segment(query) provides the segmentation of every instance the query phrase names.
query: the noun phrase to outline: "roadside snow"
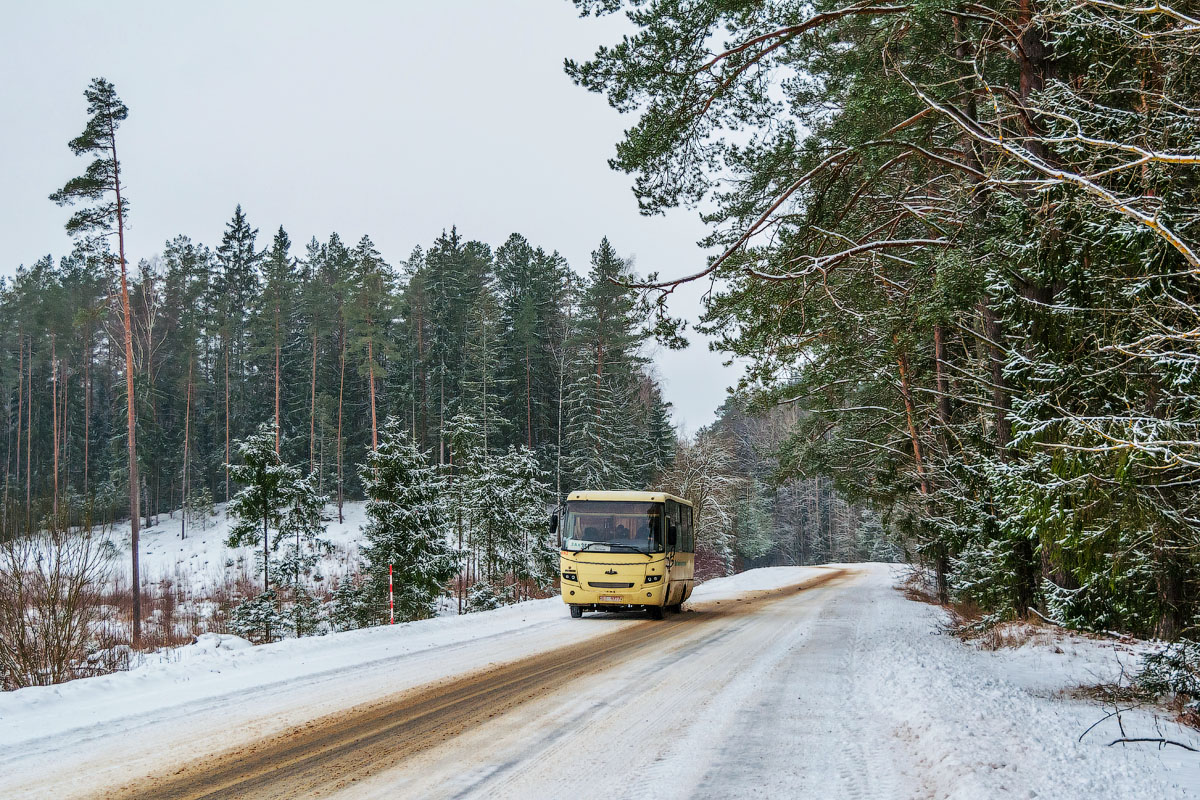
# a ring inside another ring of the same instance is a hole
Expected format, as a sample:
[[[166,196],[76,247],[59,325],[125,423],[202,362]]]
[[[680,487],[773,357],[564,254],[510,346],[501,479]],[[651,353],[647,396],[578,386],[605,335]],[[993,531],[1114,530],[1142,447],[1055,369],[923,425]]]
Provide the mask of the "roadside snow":
[[[1153,744],[1107,745],[1124,730],[1127,737],[1167,737],[1200,748],[1200,732],[1144,710],[1130,711],[1101,723],[1079,741],[1086,730],[1112,710],[1097,703],[1071,699],[1068,693],[1081,685],[1115,681],[1124,669],[1139,663],[1128,646],[1072,636],[1041,636],[1018,648],[986,652],[961,642],[944,631],[948,618],[942,609],[903,599],[898,590],[882,596],[859,626],[861,668],[873,677],[868,691],[881,722],[920,757],[915,771],[938,798],[1135,798],[1200,797],[1200,755],[1174,747],[1159,749]]]

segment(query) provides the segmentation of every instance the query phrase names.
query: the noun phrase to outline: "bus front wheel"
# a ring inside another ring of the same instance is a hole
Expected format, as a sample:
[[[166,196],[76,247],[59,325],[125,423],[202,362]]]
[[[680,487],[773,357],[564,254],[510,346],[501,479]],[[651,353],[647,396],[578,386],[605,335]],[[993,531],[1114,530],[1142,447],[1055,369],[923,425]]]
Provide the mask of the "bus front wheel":
[[[647,612],[650,619],[657,620],[663,619],[664,615],[662,606],[647,606]]]
[[[672,613],[677,614],[682,612],[682,603],[679,603],[666,606],[666,611]]]
[[[577,605],[570,605],[570,613],[571,617],[577,619],[583,617],[583,610],[581,606]]]

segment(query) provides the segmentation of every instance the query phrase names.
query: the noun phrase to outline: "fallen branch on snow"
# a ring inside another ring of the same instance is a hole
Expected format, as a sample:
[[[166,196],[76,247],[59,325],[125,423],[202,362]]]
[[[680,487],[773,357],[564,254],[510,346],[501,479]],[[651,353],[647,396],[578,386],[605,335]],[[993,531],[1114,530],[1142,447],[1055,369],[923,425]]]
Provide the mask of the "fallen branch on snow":
[[[1187,744],[1176,741],[1163,738],[1143,737],[1145,738],[1119,738],[1111,742],[1108,746],[1112,746],[1119,743],[1140,743],[1147,742],[1158,743],[1160,746],[1169,744],[1177,746],[1193,752],[1200,752],[1200,750]]]

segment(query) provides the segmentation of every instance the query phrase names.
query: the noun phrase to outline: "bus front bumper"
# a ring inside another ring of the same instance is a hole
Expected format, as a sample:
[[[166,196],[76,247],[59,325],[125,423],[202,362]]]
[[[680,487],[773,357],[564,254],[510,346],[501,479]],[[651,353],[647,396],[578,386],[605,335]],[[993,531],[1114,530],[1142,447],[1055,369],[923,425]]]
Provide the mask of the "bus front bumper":
[[[654,584],[643,584],[632,588],[614,589],[609,588],[597,589],[579,585],[568,581],[563,581],[561,586],[563,599],[566,604],[572,605],[591,606],[597,609],[608,608],[616,610],[622,607],[660,606],[664,604],[665,588],[662,582]]]

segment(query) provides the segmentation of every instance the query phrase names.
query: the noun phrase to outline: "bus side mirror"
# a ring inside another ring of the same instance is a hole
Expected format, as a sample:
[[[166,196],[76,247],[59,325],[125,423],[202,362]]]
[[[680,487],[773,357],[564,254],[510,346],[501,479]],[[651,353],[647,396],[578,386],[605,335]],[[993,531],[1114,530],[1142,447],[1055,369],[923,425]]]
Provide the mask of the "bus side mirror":
[[[667,543],[669,547],[674,548],[677,544],[677,526],[672,522],[668,522]]]
[[[549,524],[549,531],[552,535],[556,533],[558,529],[559,517],[557,512],[553,512],[550,517]]]

